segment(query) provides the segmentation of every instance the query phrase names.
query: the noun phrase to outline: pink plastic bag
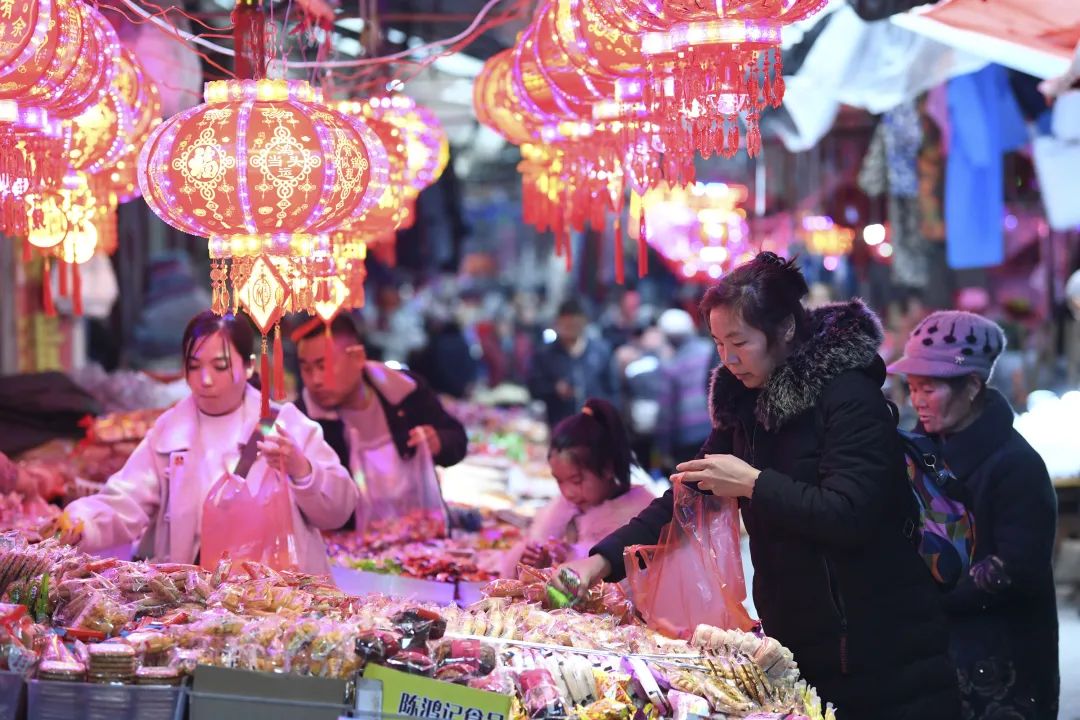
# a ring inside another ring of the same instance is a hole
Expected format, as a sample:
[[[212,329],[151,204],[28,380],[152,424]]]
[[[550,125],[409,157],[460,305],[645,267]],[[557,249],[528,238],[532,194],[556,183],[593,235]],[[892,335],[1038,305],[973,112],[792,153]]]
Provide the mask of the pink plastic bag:
[[[293,525],[292,500],[289,489],[280,472],[270,470],[263,474],[257,492],[252,495],[248,481],[230,472],[225,473],[212,487],[203,505],[200,563],[203,568],[212,571],[216,569],[220,560],[226,556],[235,561],[247,560],[262,563],[276,570],[298,570],[298,556]]]
[[[754,624],[743,605],[746,594],[740,551],[738,507],[736,500],[703,493],[678,482],[674,489],[673,520],[663,529],[657,546],[629,546],[625,552],[627,578],[635,606],[650,628],[668,636],[688,638],[698,624],[707,624],[720,628],[749,630]]]

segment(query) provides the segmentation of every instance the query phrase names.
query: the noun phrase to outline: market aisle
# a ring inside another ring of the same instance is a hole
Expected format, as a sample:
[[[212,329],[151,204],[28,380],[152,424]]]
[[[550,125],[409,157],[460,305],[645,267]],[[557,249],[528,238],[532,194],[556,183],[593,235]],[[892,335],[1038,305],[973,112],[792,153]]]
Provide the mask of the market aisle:
[[[1080,720],[1080,609],[1075,600],[1067,601],[1059,594],[1059,612],[1060,634],[1059,644],[1061,676],[1061,695],[1059,720]]]

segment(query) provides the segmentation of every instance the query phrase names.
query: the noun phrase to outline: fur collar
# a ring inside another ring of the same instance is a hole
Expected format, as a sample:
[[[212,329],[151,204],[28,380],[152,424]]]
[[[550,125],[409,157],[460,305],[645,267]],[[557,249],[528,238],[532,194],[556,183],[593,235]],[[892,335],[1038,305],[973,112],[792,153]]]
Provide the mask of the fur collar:
[[[754,412],[757,419],[767,430],[774,431],[794,417],[815,406],[828,382],[849,370],[869,367],[878,357],[878,350],[884,338],[880,320],[861,300],[856,300],[828,305],[810,312],[811,336],[798,347],[782,366],[776,369],[758,395]],[[752,392],[743,386],[722,364],[713,371],[710,390],[710,409],[714,426],[725,428],[735,423],[740,402]]]

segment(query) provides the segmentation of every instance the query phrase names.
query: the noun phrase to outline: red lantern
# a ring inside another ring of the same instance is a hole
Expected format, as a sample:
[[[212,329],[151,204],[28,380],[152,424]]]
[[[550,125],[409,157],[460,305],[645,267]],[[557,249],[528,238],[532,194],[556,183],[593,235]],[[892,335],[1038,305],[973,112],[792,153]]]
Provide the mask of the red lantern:
[[[369,148],[351,120],[321,103],[315,91],[306,82],[263,80],[208,82],[205,103],[169,119],[154,131],[140,154],[140,187],[149,205],[161,218],[185,232],[210,237],[212,249],[224,249],[233,238],[245,246],[253,243],[270,250],[279,245],[286,251],[292,236],[329,232],[350,217],[368,191],[371,169]]]

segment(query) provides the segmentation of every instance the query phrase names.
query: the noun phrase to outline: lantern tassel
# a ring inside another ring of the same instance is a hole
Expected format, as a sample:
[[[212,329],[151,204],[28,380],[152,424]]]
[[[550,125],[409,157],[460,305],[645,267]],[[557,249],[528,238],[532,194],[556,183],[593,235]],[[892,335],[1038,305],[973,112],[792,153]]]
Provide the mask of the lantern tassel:
[[[66,298],[70,295],[68,272],[67,264],[61,255],[57,260],[58,264],[59,286],[59,293],[61,297]]]
[[[45,315],[53,318],[56,314],[52,291],[51,280],[51,263],[47,256],[44,260],[42,279],[43,304]]]
[[[262,335],[262,342],[260,364],[260,384],[261,402],[260,419],[268,419],[270,416],[270,364],[266,336]]]
[[[80,267],[78,263],[71,264],[71,285],[73,309],[73,315],[76,317],[82,317],[83,313],[82,290],[82,280]]]
[[[324,322],[324,333],[326,349],[324,363],[324,383],[328,386],[333,386],[335,382],[334,353],[335,347],[331,327],[332,320]]]
[[[257,0],[239,0],[232,13],[234,42],[236,52],[235,69],[238,79],[243,80],[262,79],[266,77],[266,60],[265,17]]]
[[[275,337],[273,351],[273,377],[274,381],[273,390],[274,399],[279,402],[285,401],[283,348],[282,331],[279,323],[275,330]]]
[[[625,272],[624,253],[622,231],[622,220],[620,215],[615,216],[614,225],[614,244],[615,278],[616,283],[620,285],[625,285]]]
[[[29,240],[28,234],[23,240],[22,257],[24,263],[30,263],[32,260],[32,249],[33,247]]]
[[[638,253],[638,274],[639,278],[644,278],[648,271],[648,250],[646,228],[647,225],[644,207],[643,206],[640,213],[639,224]]]

